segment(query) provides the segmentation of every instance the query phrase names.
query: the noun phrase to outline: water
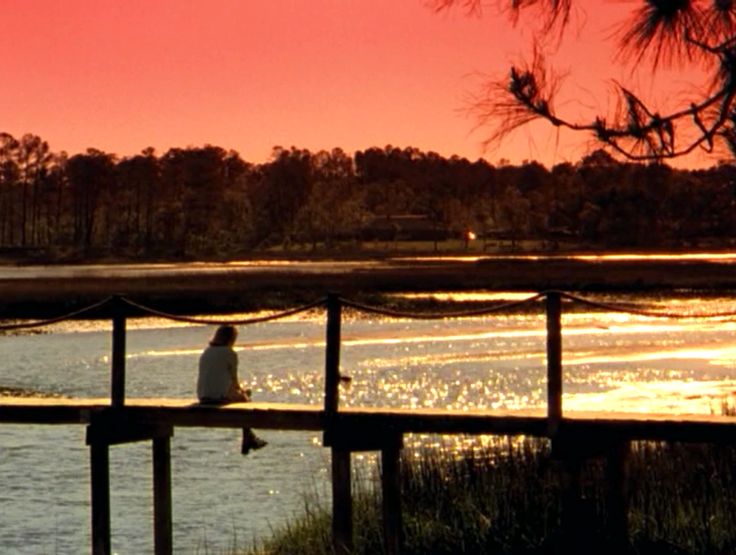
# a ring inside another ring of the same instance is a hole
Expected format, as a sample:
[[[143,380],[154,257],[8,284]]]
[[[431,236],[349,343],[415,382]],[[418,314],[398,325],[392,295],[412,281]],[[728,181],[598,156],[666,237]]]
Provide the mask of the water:
[[[545,321],[541,312],[436,321],[374,319],[347,313],[343,329],[342,371],[354,379],[341,393],[343,405],[414,407],[481,408],[545,406]],[[656,319],[616,313],[566,312],[563,322],[565,410],[619,410],[686,413],[719,412],[721,400],[736,389],[736,322]],[[245,458],[239,454],[239,431],[177,428],[172,443],[174,541],[176,553],[217,553],[264,536],[301,510],[306,495],[327,493],[329,456],[316,433],[262,431],[270,446]],[[82,426],[20,426],[0,425],[0,507],[0,553],[80,553],[90,551],[89,458]],[[46,333],[0,337],[0,385],[81,397],[109,395],[110,324],[73,322],[51,326]],[[249,382],[257,400],[322,404],[324,351],[324,317],[317,312],[281,321],[242,328],[239,343],[242,378]],[[212,328],[149,319],[129,322],[127,392],[129,397],[193,397],[197,356],[212,334]],[[112,545],[115,553],[134,554],[152,552],[152,488],[150,444],[142,443],[111,448]],[[727,298],[659,298],[653,308],[691,314],[734,310],[735,301]],[[423,440],[409,437],[409,445]]]
[[[357,270],[376,269],[386,269],[397,264],[414,264],[444,262],[472,264],[480,260],[566,260],[589,261],[647,261],[714,262],[725,264],[736,264],[736,253],[726,252],[670,253],[637,253],[591,254],[557,252],[559,253],[529,254],[522,253],[508,254],[409,256],[401,255],[380,260],[340,260],[310,261],[276,260],[270,259],[221,262],[185,262],[94,264],[63,264],[45,265],[31,264],[19,266],[7,264],[0,264],[0,280],[79,278],[121,278],[175,276],[198,274],[247,276],[251,272],[269,271],[283,273],[294,271],[301,273],[346,273]]]

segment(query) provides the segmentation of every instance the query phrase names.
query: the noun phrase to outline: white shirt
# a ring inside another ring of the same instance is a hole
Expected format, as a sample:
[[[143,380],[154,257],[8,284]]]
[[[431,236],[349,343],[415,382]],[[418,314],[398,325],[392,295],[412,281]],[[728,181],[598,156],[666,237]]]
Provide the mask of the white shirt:
[[[197,385],[197,394],[199,399],[227,399],[237,386],[238,382],[238,356],[230,346],[208,346],[203,352],[199,360],[199,371]]]

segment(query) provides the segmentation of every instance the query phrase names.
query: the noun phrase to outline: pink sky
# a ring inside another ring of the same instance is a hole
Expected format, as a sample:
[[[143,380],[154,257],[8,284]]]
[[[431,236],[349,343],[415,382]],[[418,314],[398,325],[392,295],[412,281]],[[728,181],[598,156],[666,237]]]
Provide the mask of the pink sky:
[[[536,159],[548,165],[567,160],[575,161],[591,146],[584,135],[558,137],[547,125],[532,126],[494,150],[482,152],[483,130],[472,131],[476,122],[464,112],[468,95],[478,90],[483,74],[503,75],[513,61],[529,51],[529,34],[488,13],[483,18],[467,17],[460,11],[436,13],[419,0],[4,0],[0,34],[0,75],[0,130],[17,136],[30,131],[47,140],[54,151],[80,152],[91,146],[126,157],[152,145],[161,153],[169,148],[211,144],[234,149],[251,162],[266,161],[274,145],[301,147],[314,151],[339,146],[349,152],[374,146],[411,146],[449,156],[455,154],[473,159],[483,156],[490,161]],[[600,33],[610,33],[612,21],[632,6],[596,0],[579,1],[586,9],[560,52],[561,67],[573,69],[569,83],[582,82],[562,105],[569,113],[585,115],[592,109],[608,107],[600,94],[609,87],[605,80],[623,74],[611,65],[611,52],[600,48]]]

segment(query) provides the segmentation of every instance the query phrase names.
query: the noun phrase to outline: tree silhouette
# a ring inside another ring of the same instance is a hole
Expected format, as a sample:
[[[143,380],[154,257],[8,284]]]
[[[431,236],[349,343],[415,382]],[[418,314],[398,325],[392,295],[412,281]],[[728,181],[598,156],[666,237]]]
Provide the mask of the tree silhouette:
[[[472,104],[481,124],[494,127],[485,143],[494,144],[515,130],[541,118],[555,127],[590,133],[595,139],[615,152],[631,160],[644,161],[671,159],[687,155],[699,149],[712,153],[720,147],[726,147],[736,156],[736,3],[732,0],[639,0],[620,29],[618,35],[618,59],[655,75],[663,68],[687,71],[692,68],[705,70],[708,78],[696,92],[678,95],[685,99],[681,105],[668,113],[661,113],[646,103],[631,87],[617,82],[617,108],[612,115],[598,115],[589,121],[578,121],[568,118],[555,108],[555,99],[561,86],[561,78],[546,64],[547,54],[560,43],[535,37],[534,53],[529,63],[512,67],[506,80],[488,82]],[[541,13],[544,31],[558,30],[561,35],[570,19],[572,9],[583,3],[575,0],[503,0],[515,23],[526,13],[535,12],[537,22]],[[481,0],[435,0],[434,5],[437,10],[459,7],[473,13],[480,13],[485,3]]]
[[[73,211],[73,235],[74,243],[87,251],[92,248],[95,241],[95,235],[103,232],[98,229],[101,223],[110,224],[106,219],[100,217],[101,208],[103,204],[104,196],[110,196],[114,177],[115,156],[90,147],[86,153],[73,156],[67,161],[66,172],[74,200]]]
[[[292,247],[343,253],[372,247],[379,236],[384,248],[442,250],[458,247],[458,241],[471,231],[484,241],[465,246],[491,248],[508,239],[520,247],[568,248],[733,246],[736,229],[736,165],[721,163],[707,170],[674,169],[664,164],[642,164],[620,161],[599,148],[574,163],[557,164],[550,170],[535,161],[494,166],[483,160],[472,161],[454,155],[448,158],[412,147],[370,147],[351,156],[339,148],[314,152],[296,147],[274,149],[272,159],[259,165],[246,162],[238,153],[215,146],[172,148],[159,156],[152,148],[124,159],[93,148],[75,156],[52,152],[44,140],[29,133],[18,139],[0,131],[0,255],[52,261],[115,258],[221,259]]]

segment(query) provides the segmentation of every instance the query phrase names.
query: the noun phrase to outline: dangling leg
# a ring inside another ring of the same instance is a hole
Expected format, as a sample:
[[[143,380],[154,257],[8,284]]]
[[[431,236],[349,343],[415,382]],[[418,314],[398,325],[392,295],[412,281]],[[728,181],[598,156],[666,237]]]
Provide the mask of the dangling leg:
[[[242,431],[241,454],[246,455],[252,450],[257,450],[265,447],[268,443],[264,440],[255,435],[251,428],[243,428]]]

